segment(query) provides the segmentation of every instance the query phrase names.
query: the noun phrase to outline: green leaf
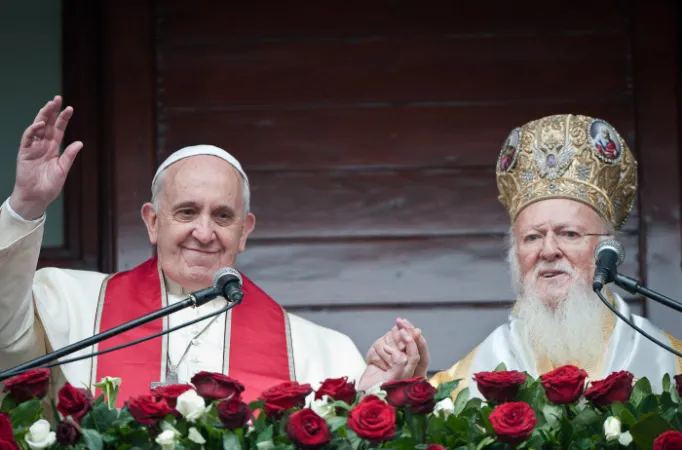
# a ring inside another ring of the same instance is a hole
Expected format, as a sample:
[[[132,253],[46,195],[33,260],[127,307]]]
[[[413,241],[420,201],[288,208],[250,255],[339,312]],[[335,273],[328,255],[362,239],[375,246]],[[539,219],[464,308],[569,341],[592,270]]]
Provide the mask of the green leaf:
[[[647,378],[640,378],[635,384],[630,398],[630,402],[636,407],[638,407],[640,403],[647,395],[652,393],[651,385]]]
[[[550,427],[554,427],[554,426],[559,420],[563,415],[563,410],[561,406],[547,403],[542,409],[542,413],[547,423]]]
[[[642,420],[633,427],[630,430],[634,443],[640,448],[644,450],[651,450],[653,446],[653,442],[657,436],[673,428],[663,418],[655,414],[651,414],[642,418]]]
[[[456,390],[459,385],[461,380],[457,379],[458,380],[454,380],[440,384],[437,389],[437,392],[434,397],[434,401],[438,402],[447,398],[451,396],[451,393]]]
[[[662,384],[663,392],[670,392],[671,384],[671,379],[669,374],[667,372],[662,379]]]
[[[572,423],[574,427],[588,427],[596,423],[600,423],[602,420],[602,416],[593,409],[584,409],[573,419]]]
[[[223,435],[222,444],[224,450],[241,450],[242,448],[240,440],[238,436],[234,432],[230,431],[226,431]]]
[[[480,450],[487,446],[488,445],[493,443],[497,440],[493,437],[489,436],[483,439],[479,442],[475,448],[475,450]]]
[[[5,413],[9,413],[9,412],[17,407],[18,403],[11,394],[9,394],[3,399],[2,404],[0,407],[0,412]]]
[[[42,408],[41,401],[37,399],[33,399],[28,401],[27,401],[20,404],[10,412],[10,415],[12,423],[15,427],[22,426],[29,427],[41,417]]]
[[[634,426],[637,422],[636,418],[624,404],[620,403],[613,403],[610,407],[613,414],[616,417],[622,422],[620,423],[626,424],[629,426]]]
[[[507,370],[507,368],[505,364],[504,363],[500,363],[494,370],[494,372],[508,371]]]
[[[340,428],[346,426],[347,422],[347,418],[342,416],[336,416],[328,419],[326,421],[331,431],[334,432]]]
[[[101,431],[107,430],[113,427],[114,422],[118,419],[118,411],[110,409],[106,403],[103,403],[94,408],[92,412],[94,417],[93,418],[97,428]]]
[[[103,450],[103,442],[102,438],[98,432],[92,429],[82,429],[83,439],[86,445],[89,450]]]
[[[257,443],[268,441],[271,441],[273,438],[273,427],[269,426],[266,428],[257,435],[256,442]]]
[[[643,399],[640,403],[638,408],[638,412],[643,415],[649,413],[658,411],[658,402],[656,396],[653,394],[649,394],[643,398]]]
[[[464,409],[469,399],[470,392],[468,386],[459,392],[455,401],[454,406],[454,415],[456,416],[460,414]]]

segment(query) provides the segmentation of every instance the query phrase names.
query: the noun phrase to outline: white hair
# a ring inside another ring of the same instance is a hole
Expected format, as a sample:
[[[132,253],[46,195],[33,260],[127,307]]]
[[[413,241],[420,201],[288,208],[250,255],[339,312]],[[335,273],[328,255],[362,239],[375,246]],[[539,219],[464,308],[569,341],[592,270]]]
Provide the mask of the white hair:
[[[163,189],[164,181],[168,166],[158,173],[152,185],[152,193],[151,202],[155,211],[159,210],[160,197]],[[244,215],[248,214],[250,211],[250,188],[248,179],[239,172],[240,177],[243,201],[245,210]]]

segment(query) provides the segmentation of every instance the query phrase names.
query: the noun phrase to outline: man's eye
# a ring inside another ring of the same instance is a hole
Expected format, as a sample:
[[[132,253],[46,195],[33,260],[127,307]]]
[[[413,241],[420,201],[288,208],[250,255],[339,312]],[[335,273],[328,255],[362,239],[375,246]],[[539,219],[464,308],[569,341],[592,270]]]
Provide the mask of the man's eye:
[[[562,233],[565,237],[570,238],[576,238],[580,237],[580,234],[574,231],[565,231]]]
[[[526,236],[525,241],[527,242],[531,242],[536,240],[540,238],[542,236],[535,234],[534,235],[530,235]]]
[[[193,210],[189,209],[182,209],[184,210],[179,210],[178,213],[183,216],[189,216],[193,215]]]

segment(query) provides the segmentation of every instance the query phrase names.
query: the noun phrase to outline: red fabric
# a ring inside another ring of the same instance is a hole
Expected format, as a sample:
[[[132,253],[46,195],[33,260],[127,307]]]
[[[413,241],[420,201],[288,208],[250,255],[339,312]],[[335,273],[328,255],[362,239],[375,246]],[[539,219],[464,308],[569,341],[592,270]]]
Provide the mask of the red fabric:
[[[245,402],[255,401],[262,391],[281,382],[291,380],[284,311],[276,302],[247,278],[243,276],[244,300],[232,309],[229,363],[229,376],[241,382],[246,388],[242,395]],[[109,279],[104,296],[100,326],[100,332],[162,308],[161,285],[155,257],[133,269],[115,275]],[[117,401],[118,408],[130,397],[148,393],[152,382],[161,381],[162,353],[163,340],[165,335],[152,340],[103,355],[98,356],[96,380],[100,380],[103,376],[119,377],[123,380]],[[99,351],[162,331],[164,320],[158,319],[100,343]],[[222,360],[224,355],[215,355]]]

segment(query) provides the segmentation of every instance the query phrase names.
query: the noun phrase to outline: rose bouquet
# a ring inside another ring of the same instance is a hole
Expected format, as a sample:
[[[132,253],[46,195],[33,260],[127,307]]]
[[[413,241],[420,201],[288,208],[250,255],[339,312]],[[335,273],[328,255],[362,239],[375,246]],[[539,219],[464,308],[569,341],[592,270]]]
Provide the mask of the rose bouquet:
[[[163,386],[125,401],[121,409],[115,407],[120,379],[107,377],[95,385],[103,392],[95,400],[89,391],[65,384],[53,402],[46,398],[50,372],[46,369],[36,369],[6,381],[4,389],[7,394],[0,409],[0,449],[178,449],[282,450],[303,449],[349,450],[388,448],[399,450],[490,449],[553,449],[636,448],[660,450],[682,448],[682,404],[680,400],[682,378],[664,377],[662,393],[654,394],[647,379],[634,380],[629,372],[616,372],[604,379],[587,383],[587,372],[573,366],[564,366],[534,379],[525,373],[510,371],[501,366],[494,371],[475,373],[472,379],[483,398],[471,398],[469,388],[457,389],[459,381],[445,383],[435,388],[426,379],[418,378],[385,383],[368,392],[359,392],[347,378],[327,379],[316,389],[307,384],[284,382],[262,392],[257,401],[247,404],[241,398],[245,388],[240,382],[222,374],[202,372],[193,377],[190,384]]]

